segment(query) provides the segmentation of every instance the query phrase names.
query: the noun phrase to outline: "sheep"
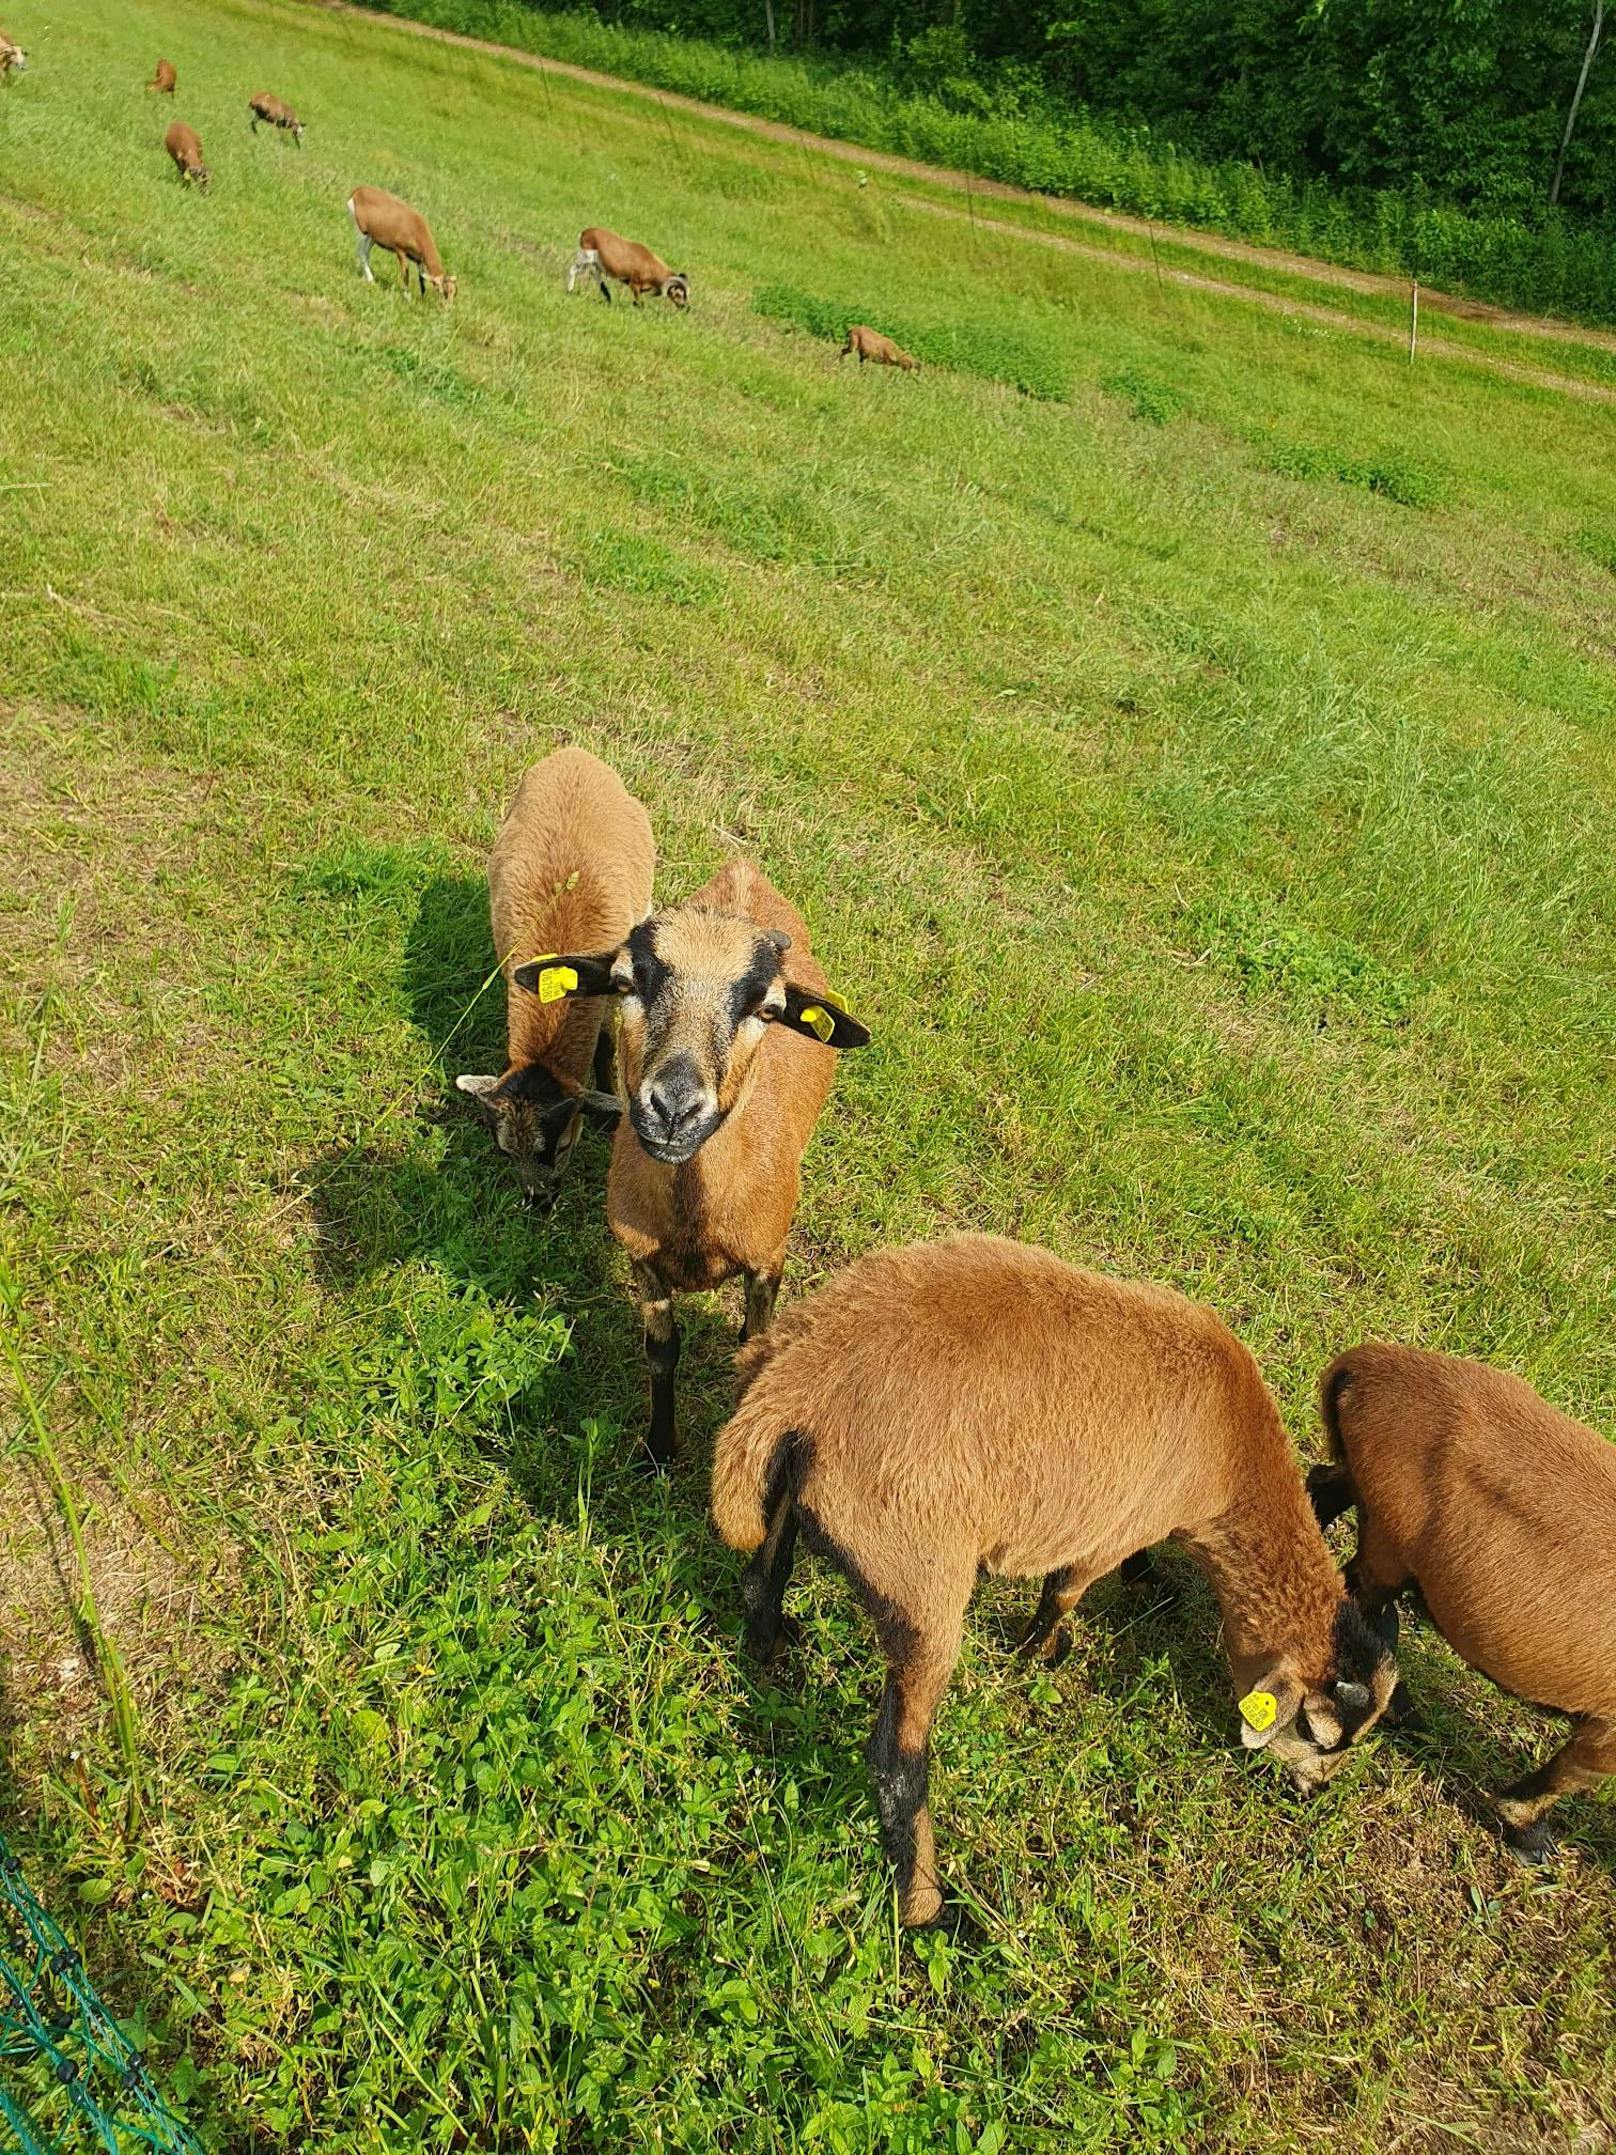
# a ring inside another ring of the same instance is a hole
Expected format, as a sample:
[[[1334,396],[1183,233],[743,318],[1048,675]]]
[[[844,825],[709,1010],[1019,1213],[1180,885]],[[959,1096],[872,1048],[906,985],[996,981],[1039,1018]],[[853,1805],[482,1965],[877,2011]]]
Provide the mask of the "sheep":
[[[848,329],[845,343],[840,356],[844,357],[856,352],[861,366],[867,361],[898,367],[907,371],[918,371],[921,363],[899,347],[893,340],[865,325],[853,325]]]
[[[543,1002],[513,982],[517,964],[546,953],[618,943],[650,912],[655,851],[649,817],[612,770],[583,748],[566,746],[533,765],[522,778],[487,864],[495,952],[506,975],[508,1060],[501,1075],[462,1074],[457,1079],[532,1197],[549,1193],[570,1161],[584,1114],[616,1122],[620,1106],[614,1091],[605,1091],[611,1047],[607,997]]]
[[[927,1797],[929,1733],[961,1643],[963,1617],[979,1571],[1044,1578],[1040,1602],[1019,1651],[1055,1659],[1067,1644],[1062,1619],[1095,1580],[1166,1536],[1183,1543],[1209,1576],[1219,1599],[1245,1746],[1278,1756],[1302,1791],[1320,1787],[1386,1709],[1397,1681],[1392,1658],[1350,1600],[1313,1517],[1276,1408],[1251,1354],[1212,1313],[1165,1289],[1086,1273],[1036,1248],[984,1235],[871,1253],[788,1312],[739,1358],[739,1406],[716,1438],[711,1499],[715,1528],[728,1547],[754,1553],[742,1586],[748,1645],[765,1662],[778,1645],[797,1538],[843,1571],[873,1620],[888,1674],[868,1754],[904,1925],[932,1925],[944,1912]]]
[[[176,89],[177,73],[173,63],[166,59],[158,58],[153,77],[146,87],[149,92],[154,91],[164,94],[173,95]]]
[[[409,291],[409,265],[416,264],[422,296],[430,284],[447,306],[455,296],[458,280],[446,274],[426,220],[419,212],[382,189],[360,186],[348,197],[347,207],[355,229],[358,266],[367,283],[375,281],[369,262],[373,244],[396,254],[405,290]]]
[[[637,307],[647,291],[667,298],[677,309],[686,307],[690,296],[687,274],[671,271],[661,259],[640,243],[629,241],[604,228],[590,227],[581,232],[576,255],[567,273],[566,288],[570,295],[581,280],[595,279],[604,300],[611,301],[608,277],[628,286]]]
[[[750,861],[735,858],[687,901],[642,921],[616,949],[518,968],[514,979],[542,995],[615,993],[622,998],[618,1036],[619,1088],[628,1112],[618,1125],[608,1179],[607,1222],[632,1264],[651,1379],[651,1417],[644,1448],[652,1465],[664,1469],[675,1453],[674,1377],[681,1349],[672,1296],[717,1287],[739,1273],[745,1280],[744,1340],[765,1330],[773,1310],[799,1188],[800,1160],[834,1081],[835,1051],[865,1045],[870,1033],[830,995],[801,916]]]
[[[0,81],[8,80],[11,74],[26,72],[28,63],[25,51],[4,32],[0,32]]]
[[[251,130],[256,133],[261,123],[266,123],[277,129],[291,132],[299,149],[303,143],[304,125],[290,108],[279,98],[269,93],[256,93],[250,98],[248,106]]]
[[[1525,1382],[1509,1373],[1438,1352],[1367,1343],[1338,1356],[1321,1379],[1321,1406],[1334,1464],[1315,1469],[1308,1484],[1321,1524],[1357,1505],[1358,1542],[1346,1579],[1363,1612],[1395,1645],[1397,1596],[1411,1588],[1454,1651],[1506,1691],[1571,1718],[1572,1736],[1544,1765],[1500,1790],[1492,1799],[1507,1846],[1528,1861],[1541,1861],[1554,1847],[1546,1816],[1562,1796],[1593,1787],[1616,1770],[1616,1448],[1539,1397]]]
[[[165,138],[165,148],[173,161],[181,184],[193,182],[205,193],[210,189],[211,177],[203,158],[201,141],[195,131],[188,123],[176,120],[168,128]]]

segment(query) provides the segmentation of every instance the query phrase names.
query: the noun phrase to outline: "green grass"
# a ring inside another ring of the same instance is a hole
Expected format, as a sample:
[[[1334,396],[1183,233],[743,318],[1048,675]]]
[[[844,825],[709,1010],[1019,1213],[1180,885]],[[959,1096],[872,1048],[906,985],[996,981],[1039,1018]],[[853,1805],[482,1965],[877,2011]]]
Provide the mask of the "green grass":
[[[520,770],[562,738],[606,753],[652,807],[670,896],[744,845],[794,894],[875,1046],[847,1062],[808,1161],[787,1292],[876,1243],[982,1225],[1211,1299],[1259,1351],[1307,1454],[1321,1363],[1367,1332],[1489,1355],[1606,1429],[1616,1424],[1612,1249],[1614,422],[1605,409],[1369,342],[995,235],[897,213],[893,190],[726,131],[362,22],[248,0],[88,0],[50,17],[14,0],[31,71],[0,95],[3,815],[0,1304],[73,1504],[85,1575],[10,1367],[0,1479],[0,1822],[213,2147],[844,2150],[1597,2145],[1616,2119],[1611,1804],[1568,1805],[1560,1869],[1517,1871],[1471,1810],[1555,1737],[1415,1630],[1405,1653],[1425,1732],[1378,1744],[1305,1810],[1238,1750],[1211,1600],[1191,1575],[1176,1609],[1098,1589],[1073,1660],[1030,1681],[1001,1651],[1027,1590],[984,1588],[939,1732],[935,1798],[945,1864],[985,1932],[976,1946],[898,1944],[860,1756],[877,1695],[874,1648],[838,1584],[806,1568],[800,1681],[759,1681],[739,1657],[736,1568],[704,1524],[705,1454],[728,1397],[731,1303],[694,1309],[681,1374],[690,1456],[665,1490],[633,1468],[643,1382],[625,1276],[603,1227],[597,1139],[549,1218],[527,1214],[451,1081],[499,1053],[481,861]],[[1062,395],[1033,398],[964,364],[861,372],[754,303],[779,284],[826,308],[872,293],[871,321],[995,337],[1059,375]],[[420,203],[462,288],[450,314],[354,277],[344,196],[366,179]],[[564,296],[577,228],[603,219],[690,269],[689,315]],[[207,201],[175,185],[143,81],[166,51],[216,177]],[[244,98],[268,86],[307,118],[306,148],[247,133]]]

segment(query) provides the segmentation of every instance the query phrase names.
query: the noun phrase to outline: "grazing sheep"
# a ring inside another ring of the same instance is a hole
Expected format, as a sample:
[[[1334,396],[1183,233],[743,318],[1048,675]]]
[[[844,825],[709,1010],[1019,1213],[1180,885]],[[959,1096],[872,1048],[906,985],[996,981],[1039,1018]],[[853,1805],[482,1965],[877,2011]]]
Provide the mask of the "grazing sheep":
[[[841,356],[856,353],[861,366],[867,361],[874,363],[898,367],[907,371],[919,371],[920,362],[900,348],[893,340],[865,325],[854,325],[849,328]]]
[[[740,1357],[741,1403],[715,1442],[711,1508],[722,1540],[754,1555],[743,1588],[749,1646],[766,1659],[778,1642],[797,1537],[842,1570],[871,1615],[888,1669],[885,1691],[869,1750],[885,1846],[896,1871],[903,1923],[935,1922],[943,1908],[927,1799],[929,1733],[961,1642],[963,1616],[979,1572],[1043,1577],[1042,1599],[1020,1650],[1050,1656],[1063,1644],[1061,1619],[1094,1581],[1164,1537],[1182,1542],[1214,1584],[1247,1748],[1268,1747],[1303,1790],[1321,1786],[1383,1712],[1396,1685],[1393,1661],[1349,1599],[1312,1515],[1277,1411],[1250,1353],[1212,1313],[1166,1290],[1085,1273],[1038,1249],[989,1236],[872,1253],[792,1309]]]
[[[689,294],[687,274],[673,272],[648,248],[603,228],[589,227],[580,234],[577,254],[567,273],[566,290],[572,294],[581,279],[596,281],[604,301],[611,302],[608,278],[627,285],[637,306],[647,292],[666,297],[676,308],[687,306]]]
[[[248,106],[251,130],[256,133],[261,123],[266,123],[277,129],[291,132],[298,147],[302,144],[304,125],[290,108],[279,98],[269,93],[257,93],[250,98]]]
[[[1436,1627],[1460,1656],[1508,1692],[1571,1717],[1572,1737],[1549,1761],[1493,1797],[1507,1843],[1525,1859],[1542,1859],[1554,1846],[1545,1816],[1563,1795],[1593,1787],[1616,1770],[1616,1447],[1546,1403],[1520,1378],[1472,1361],[1405,1347],[1368,1343],[1339,1356],[1322,1377],[1321,1404],[1335,1465],[1314,1470],[1308,1485],[1322,1524],[1356,1504],[1359,1542],[1346,1579],[1366,1616],[1396,1638],[1396,1596],[1415,1588]]]
[[[359,186],[348,198],[347,207],[355,229],[358,266],[366,281],[375,282],[369,263],[373,244],[396,254],[405,291],[409,290],[409,265],[416,265],[422,296],[430,284],[447,306],[455,296],[458,280],[446,274],[426,219],[417,211],[382,189]]]
[[[11,74],[25,72],[28,66],[26,52],[4,32],[0,32],[0,80],[7,80]]]
[[[184,122],[177,120],[168,127],[164,145],[174,163],[180,183],[194,182],[205,194],[210,187],[211,177],[203,158],[200,140],[194,129]]]
[[[649,817],[612,770],[583,748],[565,747],[535,764],[524,775],[492,851],[487,872],[495,949],[507,979],[507,1065],[500,1076],[463,1074],[457,1079],[532,1195],[550,1190],[570,1160],[584,1112],[616,1122],[620,1107],[615,1092],[594,1088],[610,1081],[610,996],[545,1001],[514,984],[515,969],[525,961],[576,947],[597,948],[619,944],[650,911],[655,852]]]
[[[673,1294],[714,1288],[740,1273],[747,1289],[743,1340],[767,1327],[777,1293],[799,1187],[800,1160],[832,1085],[836,1050],[865,1045],[869,1033],[831,997],[800,915],[749,861],[736,859],[686,902],[642,921],[617,949],[517,969],[515,979],[541,994],[618,994],[622,999],[618,1039],[620,1090],[629,1111],[617,1129],[608,1183],[608,1223],[633,1264],[652,1385],[648,1456],[664,1466],[675,1451],[674,1377],[680,1349]]]
[[[177,73],[173,63],[160,57],[156,64],[153,77],[146,86],[147,90],[172,95],[176,91]]]

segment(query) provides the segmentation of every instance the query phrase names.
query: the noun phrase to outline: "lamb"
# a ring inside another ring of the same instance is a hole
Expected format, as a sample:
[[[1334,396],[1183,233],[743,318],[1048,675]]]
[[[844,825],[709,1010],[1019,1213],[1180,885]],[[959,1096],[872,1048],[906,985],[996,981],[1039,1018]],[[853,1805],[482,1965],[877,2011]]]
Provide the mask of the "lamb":
[[[899,347],[893,340],[865,325],[852,325],[848,330],[841,357],[856,353],[861,366],[867,361],[901,368],[907,371],[918,371],[921,363]]]
[[[1385,1711],[1397,1681],[1392,1657],[1350,1601],[1311,1512],[1278,1413],[1252,1356],[1212,1313],[1167,1290],[1086,1273],[1036,1248],[990,1236],[967,1236],[870,1254],[790,1311],[740,1356],[740,1405],[715,1442],[711,1511],[723,1542],[754,1554],[742,1587],[749,1647],[765,1660],[776,1650],[797,1538],[841,1569],[872,1617],[888,1671],[868,1755],[904,1925],[934,1924],[944,1909],[927,1798],[929,1733],[961,1643],[963,1617],[979,1571],[1044,1578],[1040,1603],[1019,1650],[1053,1658],[1064,1646],[1062,1619],[1095,1580],[1163,1537],[1181,1541],[1209,1576],[1219,1599],[1245,1745],[1277,1756],[1303,1791],[1321,1786]]]
[[[28,64],[25,51],[4,32],[0,32],[0,81],[9,79],[11,74],[25,72]]]
[[[620,1092],[629,1110],[617,1129],[608,1181],[607,1222],[632,1263],[651,1378],[651,1419],[645,1447],[652,1463],[664,1468],[676,1451],[674,1380],[680,1349],[673,1294],[715,1288],[738,1274],[746,1280],[743,1340],[767,1328],[777,1294],[800,1181],[800,1161],[832,1085],[837,1051],[865,1045],[870,1035],[830,994],[802,917],[750,861],[735,858],[687,901],[642,921],[617,948],[518,968],[515,979],[541,996],[614,993],[622,998],[618,1043]]]
[[[1397,1596],[1412,1588],[1453,1650],[1506,1691],[1571,1718],[1571,1739],[1545,1763],[1493,1797],[1506,1843],[1525,1860],[1542,1860],[1554,1847],[1546,1816],[1559,1799],[1616,1773],[1616,1447],[1542,1400],[1522,1379],[1473,1361],[1396,1345],[1366,1343],[1336,1358],[1322,1378],[1321,1403],[1334,1464],[1314,1470],[1308,1488],[1324,1525],[1356,1504],[1359,1542],[1346,1579],[1362,1610],[1395,1643]]]
[[[148,92],[155,91],[164,94],[173,95],[176,89],[177,73],[173,63],[163,58],[158,58],[153,77],[146,87]]]
[[[585,1114],[616,1123],[620,1106],[611,1079],[610,997],[542,1001],[515,984],[514,972],[522,961],[578,946],[594,948],[620,943],[650,911],[655,850],[648,814],[613,771],[583,748],[566,746],[532,766],[523,776],[487,865],[495,949],[507,980],[507,1064],[501,1076],[462,1074],[457,1079],[532,1196],[547,1194],[569,1163]]]
[[[256,93],[250,98],[248,106],[251,130],[256,133],[261,123],[266,123],[277,129],[291,132],[298,147],[302,144],[304,125],[290,108],[279,98],[269,93]]]
[[[366,281],[375,282],[369,263],[373,244],[396,254],[404,287],[408,293],[410,264],[416,265],[422,296],[430,284],[447,306],[454,298],[458,280],[446,274],[426,220],[419,212],[382,189],[361,186],[348,197],[347,207],[355,229],[358,266]]]
[[[210,188],[211,176],[203,160],[201,141],[194,129],[184,122],[176,120],[168,128],[165,138],[165,146],[175,166],[181,185],[191,181],[205,193]]]
[[[567,273],[566,288],[570,295],[581,280],[595,279],[604,300],[611,301],[608,277],[629,287],[636,307],[647,292],[666,297],[675,307],[685,308],[689,297],[687,274],[672,272],[656,254],[640,243],[629,241],[604,228],[590,227],[581,232],[576,256]]]

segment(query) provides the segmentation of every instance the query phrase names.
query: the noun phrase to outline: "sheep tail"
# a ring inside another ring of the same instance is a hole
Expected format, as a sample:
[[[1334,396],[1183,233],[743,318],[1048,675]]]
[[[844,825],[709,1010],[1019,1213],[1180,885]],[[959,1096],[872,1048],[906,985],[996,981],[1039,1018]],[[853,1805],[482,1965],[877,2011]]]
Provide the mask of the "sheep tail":
[[[799,1432],[780,1423],[780,1419],[755,1389],[755,1381],[771,1357],[773,1342],[767,1332],[743,1349],[738,1360],[740,1404],[719,1435],[715,1446],[711,1483],[711,1512],[717,1532],[726,1545],[741,1552],[753,1551],[765,1541],[770,1520],[790,1485]]]
[[[1348,1465],[1340,1422],[1342,1399],[1352,1384],[1354,1374],[1349,1357],[1342,1356],[1332,1363],[1325,1372],[1320,1384],[1320,1410],[1327,1439],[1331,1464],[1314,1467],[1306,1477],[1307,1491],[1321,1529],[1329,1526],[1358,1501]]]

